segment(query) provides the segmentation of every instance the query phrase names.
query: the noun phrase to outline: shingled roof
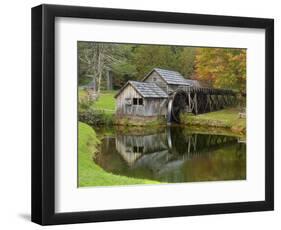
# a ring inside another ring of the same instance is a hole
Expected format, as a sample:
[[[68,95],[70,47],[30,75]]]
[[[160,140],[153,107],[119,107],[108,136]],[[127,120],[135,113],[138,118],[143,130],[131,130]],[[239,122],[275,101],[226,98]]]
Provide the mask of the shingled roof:
[[[201,80],[187,79],[186,80],[190,85],[191,87],[204,88],[213,88],[211,84],[209,83],[211,82]]]
[[[132,85],[132,86],[142,97],[147,98],[168,98],[168,95],[159,87],[154,83],[141,82],[133,81],[128,81],[120,90],[115,96],[116,97],[125,89],[128,84]]]
[[[198,81],[197,80],[185,79],[186,82],[190,84],[190,86],[195,87],[202,87],[201,83]]]
[[[154,71],[156,71],[162,78],[167,84],[178,85],[190,85],[186,80],[179,72],[170,70],[167,70],[159,68],[154,68],[143,80],[143,81]]]

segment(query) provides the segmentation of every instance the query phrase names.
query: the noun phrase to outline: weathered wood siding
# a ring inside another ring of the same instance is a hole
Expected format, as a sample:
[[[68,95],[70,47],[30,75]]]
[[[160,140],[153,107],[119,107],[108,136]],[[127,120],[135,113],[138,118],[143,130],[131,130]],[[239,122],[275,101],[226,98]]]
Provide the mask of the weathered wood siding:
[[[164,115],[164,117],[167,113],[167,99],[155,98],[149,98],[145,99],[145,108],[146,116],[153,116]]]
[[[168,85],[168,93],[174,92],[175,91],[180,87],[182,86],[179,85]]]
[[[167,99],[157,98],[143,98],[143,105],[133,105],[133,98],[142,98],[142,97],[131,85],[127,85],[125,89],[118,95],[117,100],[117,115],[147,116],[151,116],[166,115],[167,111]]]
[[[159,74],[155,71],[154,71],[143,81],[146,82],[151,82],[157,84],[161,89],[167,93],[169,93],[175,91],[179,86],[180,85],[175,85],[167,84]]]
[[[143,81],[145,82],[149,82],[156,83],[163,91],[167,92],[168,90],[168,86],[167,84],[162,78],[156,71],[154,71]]]
[[[117,114],[120,115],[135,115],[144,116],[144,106],[135,105],[134,106],[132,101],[134,97],[135,98],[142,98],[140,94],[129,84],[128,84],[124,90],[118,95],[117,100]]]

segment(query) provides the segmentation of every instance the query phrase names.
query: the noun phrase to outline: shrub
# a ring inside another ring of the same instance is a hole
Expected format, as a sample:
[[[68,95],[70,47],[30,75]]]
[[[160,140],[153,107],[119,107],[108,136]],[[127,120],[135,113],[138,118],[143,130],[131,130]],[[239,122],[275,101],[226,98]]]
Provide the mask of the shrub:
[[[112,114],[108,114],[101,110],[96,110],[89,108],[87,109],[83,109],[79,110],[79,121],[86,123],[91,126],[95,126],[106,125],[106,126],[113,125],[114,115]]]

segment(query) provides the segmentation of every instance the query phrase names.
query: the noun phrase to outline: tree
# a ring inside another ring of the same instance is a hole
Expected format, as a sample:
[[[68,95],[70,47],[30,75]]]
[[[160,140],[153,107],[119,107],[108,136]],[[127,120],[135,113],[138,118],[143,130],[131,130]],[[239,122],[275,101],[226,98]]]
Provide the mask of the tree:
[[[99,93],[101,88],[102,77],[104,76],[104,72],[111,68],[112,63],[119,60],[114,58],[114,52],[117,47],[113,44],[102,43],[90,42],[78,42],[78,52],[80,68],[79,71],[79,77],[89,77],[93,81],[97,83],[97,93]]]
[[[177,59],[176,56],[177,56],[175,51],[171,48],[173,46],[168,46],[148,45],[138,45],[135,50],[134,63],[136,67],[137,73],[137,79],[141,79],[149,72],[154,68],[157,67],[171,69],[176,69],[176,63]]]
[[[179,52],[178,61],[178,68],[183,75],[189,78],[193,75],[195,64],[195,48],[191,47],[185,47]]]
[[[133,62],[135,45],[125,44],[123,44],[118,46],[117,52],[115,52],[115,58],[119,61],[115,61],[112,65],[112,71],[115,77],[114,82],[114,86],[119,89],[120,88],[129,80],[133,80],[137,78],[136,77],[137,73],[135,64]]]
[[[246,87],[246,49],[215,48],[199,48],[196,50],[195,65],[195,70],[196,78],[200,80],[204,80],[209,82],[216,88],[229,88],[237,90],[241,92],[241,93],[245,93]]]
[[[175,70],[188,77],[193,74],[194,68],[194,64],[195,48],[189,47],[158,45],[115,44],[107,43],[85,42],[78,42],[79,70],[79,84],[82,85],[92,81],[96,83],[96,87],[98,92],[100,91],[102,86],[106,84],[106,72],[110,70],[114,79],[113,80],[114,88],[120,89],[128,80],[140,80],[149,72],[154,68],[157,67]]]

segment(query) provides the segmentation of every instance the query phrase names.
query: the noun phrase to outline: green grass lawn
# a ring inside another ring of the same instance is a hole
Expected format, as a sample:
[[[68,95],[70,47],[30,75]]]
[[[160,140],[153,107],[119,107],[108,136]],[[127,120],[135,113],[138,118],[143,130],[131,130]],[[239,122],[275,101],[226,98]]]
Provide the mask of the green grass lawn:
[[[113,97],[116,95],[117,91],[111,90],[113,91],[101,91],[101,92],[97,100],[93,102],[93,109],[102,110],[103,110],[114,113],[115,111],[115,107],[116,99]],[[79,89],[79,97],[81,101],[86,100],[87,96],[88,98],[86,90],[82,89]]]
[[[78,164],[78,187],[101,186],[122,185],[145,184],[155,184],[160,182],[148,180],[131,178],[124,176],[114,175],[105,171],[94,162],[93,159],[94,155],[97,151],[98,145],[100,142],[97,137],[95,131],[91,127],[84,123],[79,122],[79,131]]]
[[[114,97],[116,93],[116,91],[102,91],[97,99],[93,100],[95,99],[90,100],[89,96],[90,96],[86,90],[80,88],[79,91],[79,119],[84,122],[91,125],[91,126],[98,125],[112,125],[114,121],[115,115],[115,105],[116,101]]]
[[[200,115],[186,114],[181,114],[180,119],[182,124],[192,125],[197,126],[205,126],[231,129],[232,131],[241,133],[245,134],[246,132],[246,119],[244,118],[239,118],[239,110],[234,108],[227,108],[229,109],[225,109],[213,112],[201,114]]]
[[[114,97],[117,92],[118,91],[102,91],[100,94],[100,95],[97,100],[96,102],[95,100],[93,107],[94,109],[103,110],[107,113],[115,113],[115,107],[116,99]]]

